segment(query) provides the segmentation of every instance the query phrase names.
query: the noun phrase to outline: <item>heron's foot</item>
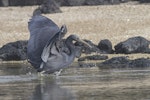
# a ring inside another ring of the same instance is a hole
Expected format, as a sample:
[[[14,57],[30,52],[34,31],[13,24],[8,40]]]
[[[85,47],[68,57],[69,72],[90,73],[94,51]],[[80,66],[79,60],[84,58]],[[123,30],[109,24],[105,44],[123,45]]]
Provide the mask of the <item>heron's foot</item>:
[[[60,76],[60,75],[62,71],[62,69],[60,69],[60,70],[55,72],[54,75],[59,76]]]
[[[42,76],[42,77],[46,75],[45,72],[46,71],[40,71],[42,72],[38,72],[38,76]]]

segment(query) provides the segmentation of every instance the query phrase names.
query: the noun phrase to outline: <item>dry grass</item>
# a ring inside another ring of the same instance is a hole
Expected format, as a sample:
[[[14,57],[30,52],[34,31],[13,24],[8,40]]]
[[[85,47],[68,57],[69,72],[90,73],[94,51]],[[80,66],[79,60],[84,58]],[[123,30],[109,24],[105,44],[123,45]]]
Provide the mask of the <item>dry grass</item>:
[[[97,44],[101,39],[108,39],[112,41],[113,45],[115,45],[119,42],[124,40],[130,37],[137,36],[142,36],[150,40],[149,33],[150,35],[150,6],[148,5],[114,5],[109,6],[95,6],[73,7],[63,7],[61,8],[63,12],[63,13],[52,14],[44,15],[50,18],[60,26],[63,24],[66,24],[68,28],[68,32],[67,36],[70,34],[76,34],[80,36],[81,38],[86,39],[92,40],[93,42]],[[0,16],[0,25],[1,23],[0,30],[0,46],[12,41],[28,39],[29,38],[29,34],[27,26],[28,22],[32,15],[33,10],[37,7],[35,6],[31,7],[12,7],[0,8],[1,15]]]

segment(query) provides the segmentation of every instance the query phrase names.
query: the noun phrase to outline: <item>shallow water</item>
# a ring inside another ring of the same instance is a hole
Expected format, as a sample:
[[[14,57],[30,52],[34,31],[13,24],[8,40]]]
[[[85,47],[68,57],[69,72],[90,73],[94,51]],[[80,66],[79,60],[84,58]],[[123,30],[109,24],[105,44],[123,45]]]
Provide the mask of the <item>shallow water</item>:
[[[63,71],[60,76],[56,76],[52,75],[42,76],[37,73],[27,64],[22,64],[24,63],[20,64],[0,64],[0,100],[150,100],[150,68],[130,68],[126,68],[104,69],[98,69],[97,67],[89,68],[78,68],[74,66],[70,68],[63,70]]]

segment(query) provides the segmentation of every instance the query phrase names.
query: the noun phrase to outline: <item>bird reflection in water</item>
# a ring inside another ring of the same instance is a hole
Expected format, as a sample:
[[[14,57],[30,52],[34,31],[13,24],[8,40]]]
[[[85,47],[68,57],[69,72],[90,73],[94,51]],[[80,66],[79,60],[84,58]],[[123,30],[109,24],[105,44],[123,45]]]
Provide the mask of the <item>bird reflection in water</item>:
[[[58,85],[54,79],[49,78],[45,78],[43,79],[42,79],[40,84],[38,84],[35,88],[35,92],[34,90],[33,95],[31,99],[32,100],[77,100],[75,94],[70,90],[62,87]]]

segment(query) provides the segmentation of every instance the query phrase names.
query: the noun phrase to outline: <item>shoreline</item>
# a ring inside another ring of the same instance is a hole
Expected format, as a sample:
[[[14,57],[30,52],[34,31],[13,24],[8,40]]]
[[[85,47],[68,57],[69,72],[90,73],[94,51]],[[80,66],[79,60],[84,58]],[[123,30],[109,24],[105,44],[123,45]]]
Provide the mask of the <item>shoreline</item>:
[[[112,58],[115,57],[127,57],[131,60],[132,60],[140,58],[150,58],[150,55],[145,53],[141,53],[129,54],[101,54],[97,53],[99,54],[93,53],[91,54],[82,54],[80,58],[83,57],[95,55],[108,56],[108,59],[105,59],[107,60]],[[20,64],[18,63],[25,64],[31,64],[27,62],[29,61],[25,60],[21,60],[19,61],[0,61],[0,64]],[[104,60],[86,60],[90,62],[96,61],[94,62],[101,62],[106,61]],[[77,62],[78,58],[75,58],[74,62],[72,63],[78,63],[78,60]]]
[[[142,5],[144,4],[137,5],[133,5],[121,4],[123,5],[118,5],[88,6],[66,7],[61,7],[62,12],[64,13],[49,14],[43,15],[52,19],[59,27],[64,24],[66,24],[68,31],[66,37],[71,34],[75,34],[79,36],[83,39],[87,39],[92,41],[93,43],[97,44],[100,40],[105,39],[109,39],[112,43],[114,45],[131,37],[138,36],[142,36],[149,40],[150,40],[149,34],[150,30],[150,10],[149,12],[150,6],[148,5]],[[31,17],[33,10],[38,6],[28,6],[26,7],[1,7],[0,11],[3,13],[0,17],[1,19],[0,24],[3,24],[0,28],[0,47],[7,43],[12,42],[19,40],[28,40],[29,36],[29,34],[27,26],[28,22]]]

